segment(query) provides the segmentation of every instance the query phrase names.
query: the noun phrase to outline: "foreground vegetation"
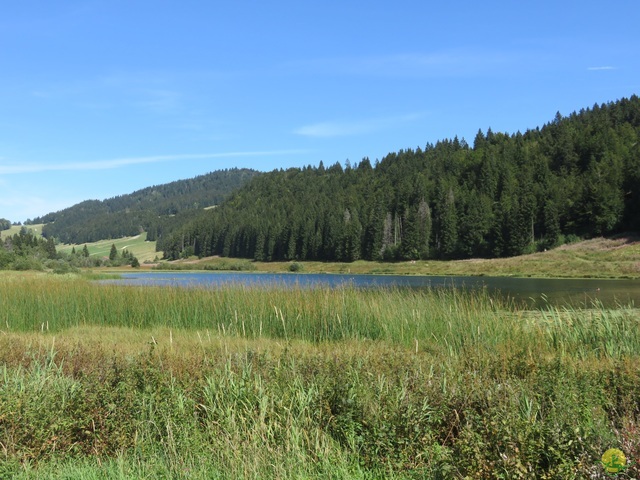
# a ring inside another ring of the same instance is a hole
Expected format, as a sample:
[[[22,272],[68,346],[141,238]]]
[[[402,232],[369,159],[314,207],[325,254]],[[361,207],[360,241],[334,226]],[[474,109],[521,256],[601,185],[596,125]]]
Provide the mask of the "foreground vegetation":
[[[640,318],[636,309],[547,310],[533,315],[512,304],[497,302],[483,294],[452,291],[364,290],[227,288],[218,290],[125,287],[94,284],[74,276],[4,273],[0,278],[0,447],[0,477],[32,478],[605,478],[599,459],[606,448],[619,447],[634,463],[640,450],[638,397],[640,393]],[[618,478],[638,477],[636,463]]]

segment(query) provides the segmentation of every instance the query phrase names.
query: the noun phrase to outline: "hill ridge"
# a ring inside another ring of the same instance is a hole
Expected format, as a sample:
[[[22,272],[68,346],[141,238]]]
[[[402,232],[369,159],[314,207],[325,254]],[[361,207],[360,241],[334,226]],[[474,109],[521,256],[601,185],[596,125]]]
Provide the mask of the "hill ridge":
[[[44,223],[43,236],[56,238],[60,242],[77,244],[94,242],[99,240],[132,236],[145,231],[149,240],[154,240],[193,217],[204,208],[219,204],[233,192],[255,176],[261,173],[255,170],[242,168],[218,170],[191,178],[143,188],[128,194],[116,196],[103,200],[86,200],[65,209],[36,218],[29,222],[35,224]]]

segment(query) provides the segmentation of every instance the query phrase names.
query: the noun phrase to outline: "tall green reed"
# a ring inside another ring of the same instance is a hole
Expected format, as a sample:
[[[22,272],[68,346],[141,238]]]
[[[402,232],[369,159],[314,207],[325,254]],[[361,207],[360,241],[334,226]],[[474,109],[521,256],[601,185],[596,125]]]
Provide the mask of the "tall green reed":
[[[607,309],[598,303],[594,303],[590,309],[557,308],[550,308],[541,312],[541,319],[533,321],[544,335],[544,339],[547,347],[566,355],[583,359],[588,357],[605,358],[615,358],[640,354],[640,317],[637,310],[628,306],[621,306],[615,309]]]
[[[57,332],[70,328],[86,326],[124,327],[138,329],[163,328],[205,331],[222,337],[265,338],[319,342],[350,340],[387,341],[402,345],[416,352],[444,353],[450,357],[477,351],[509,351],[535,355],[567,352],[582,357],[615,357],[640,353],[639,317],[635,309],[622,307],[610,310],[596,304],[588,310],[551,308],[532,314],[509,302],[494,299],[485,291],[465,291],[454,289],[411,290],[407,289],[303,288],[226,286],[216,289],[168,287],[136,287],[94,283],[78,278],[40,276],[36,277],[14,277],[4,282],[0,291],[0,330],[20,332]]]
[[[362,290],[350,287],[337,288],[255,288],[232,286],[215,289],[164,287],[131,287],[91,283],[81,279],[39,277],[19,279],[6,283],[0,291],[0,328],[10,331],[55,331],[82,326],[109,326],[139,328],[166,327],[170,328],[208,330],[224,336],[239,336],[249,338],[299,339],[314,342],[367,339],[394,341],[412,347],[417,351],[428,346],[457,352],[461,349],[484,344],[490,345],[517,337],[517,326],[505,326],[510,320],[500,316],[506,306],[495,302],[485,292],[463,292],[452,289],[437,289],[422,291],[400,289]]]

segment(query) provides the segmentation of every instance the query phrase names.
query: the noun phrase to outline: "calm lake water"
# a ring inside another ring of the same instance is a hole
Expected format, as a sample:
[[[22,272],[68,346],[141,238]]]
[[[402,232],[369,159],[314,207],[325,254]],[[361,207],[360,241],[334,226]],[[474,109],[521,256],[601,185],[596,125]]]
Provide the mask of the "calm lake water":
[[[599,302],[608,307],[614,307],[620,305],[640,306],[640,280],[564,279],[546,279],[495,277],[416,276],[392,275],[303,274],[276,274],[237,272],[232,273],[210,272],[142,272],[140,273],[125,273],[120,280],[107,280],[102,282],[130,285],[158,286],[198,287],[213,288],[229,285],[238,285],[256,287],[289,286],[312,288],[318,286],[338,287],[343,286],[353,286],[359,288],[385,288],[402,287],[418,289],[439,288],[488,289],[492,295],[507,297],[524,302],[531,307],[558,306],[589,307],[595,302]]]

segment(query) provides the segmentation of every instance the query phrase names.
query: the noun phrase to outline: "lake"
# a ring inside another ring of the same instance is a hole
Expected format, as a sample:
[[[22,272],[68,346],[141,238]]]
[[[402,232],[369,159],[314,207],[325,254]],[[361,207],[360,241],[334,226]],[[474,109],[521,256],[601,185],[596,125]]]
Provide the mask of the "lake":
[[[640,280],[578,279],[546,279],[499,277],[487,277],[379,275],[323,274],[303,274],[287,273],[279,274],[236,272],[142,272],[122,274],[122,278],[117,280],[105,280],[101,282],[130,285],[194,287],[214,288],[222,286],[237,285],[252,287],[271,287],[276,286],[310,288],[321,286],[329,287],[352,286],[358,288],[412,288],[416,289],[437,288],[488,289],[492,295],[498,295],[526,303],[529,307],[560,306],[569,306],[577,308],[589,307],[595,302],[600,302],[607,307],[614,307],[620,305],[640,305]]]

